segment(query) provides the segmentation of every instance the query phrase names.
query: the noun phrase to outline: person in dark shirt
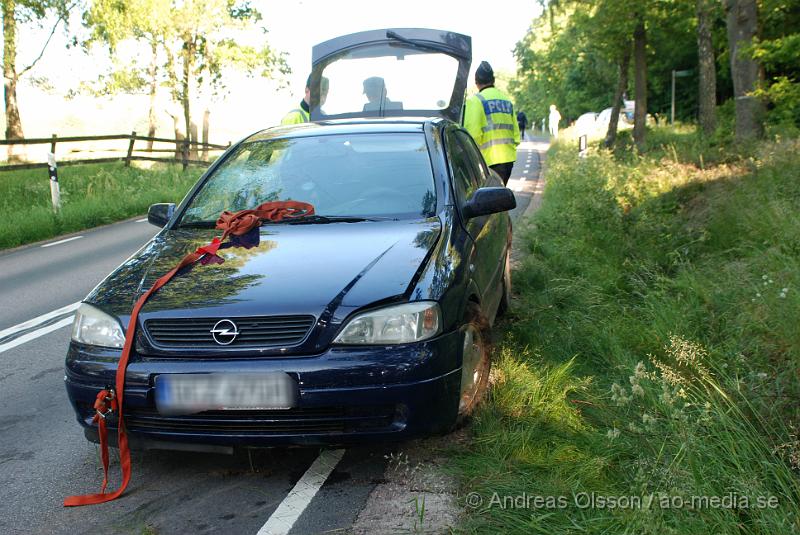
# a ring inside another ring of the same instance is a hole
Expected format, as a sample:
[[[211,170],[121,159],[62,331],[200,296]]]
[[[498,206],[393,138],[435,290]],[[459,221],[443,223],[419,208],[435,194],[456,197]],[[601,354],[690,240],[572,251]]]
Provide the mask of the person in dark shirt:
[[[525,140],[525,131],[528,124],[528,119],[524,111],[519,111],[516,118],[517,120],[522,139]]]

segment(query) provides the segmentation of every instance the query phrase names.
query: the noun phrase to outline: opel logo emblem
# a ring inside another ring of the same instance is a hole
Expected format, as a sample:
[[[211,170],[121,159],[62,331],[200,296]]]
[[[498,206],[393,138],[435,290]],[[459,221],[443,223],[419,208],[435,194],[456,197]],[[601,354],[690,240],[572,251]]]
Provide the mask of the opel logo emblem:
[[[239,334],[236,324],[226,318],[222,320],[218,321],[210,331],[213,337],[214,341],[220,345],[228,345],[232,343]]]

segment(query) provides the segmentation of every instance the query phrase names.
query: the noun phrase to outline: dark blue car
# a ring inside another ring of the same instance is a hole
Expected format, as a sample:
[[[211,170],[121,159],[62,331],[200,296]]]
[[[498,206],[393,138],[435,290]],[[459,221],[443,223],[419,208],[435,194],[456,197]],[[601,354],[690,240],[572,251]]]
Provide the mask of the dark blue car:
[[[261,131],[234,145],[210,167],[178,207],[167,203],[150,207],[149,220],[164,229],[96,287],[79,308],[66,361],[66,388],[88,439],[97,441],[92,405],[99,390],[112,384],[134,301],[185,255],[220,234],[213,226],[221,211],[250,209],[266,201],[300,200],[314,205],[315,216],[264,225],[224,243],[218,261],[199,263],[185,269],[149,299],[139,315],[134,348],[126,374],[125,419],[132,446],[216,450],[237,446],[337,443],[392,439],[447,431],[472,412],[486,390],[490,366],[487,336],[497,314],[507,307],[510,288],[509,259],[511,224],[507,211],[515,206],[514,195],[486,165],[472,138],[459,125],[471,55],[469,37],[435,30],[399,29],[359,33],[335,39],[314,47],[310,123]],[[369,79],[370,90],[382,85],[378,96],[365,94],[363,81]]]

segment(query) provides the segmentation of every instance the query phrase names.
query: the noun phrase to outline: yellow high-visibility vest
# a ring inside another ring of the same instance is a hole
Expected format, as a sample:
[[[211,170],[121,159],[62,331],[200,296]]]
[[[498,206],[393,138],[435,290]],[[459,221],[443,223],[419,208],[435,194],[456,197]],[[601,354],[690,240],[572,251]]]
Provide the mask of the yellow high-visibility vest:
[[[488,166],[516,161],[516,147],[520,141],[519,127],[514,112],[512,103],[506,95],[494,87],[488,87],[468,99],[466,103],[464,118],[464,127],[471,135],[480,149]]]
[[[301,108],[297,108],[289,112],[281,121],[280,125],[287,125],[305,123],[309,122],[309,113]]]

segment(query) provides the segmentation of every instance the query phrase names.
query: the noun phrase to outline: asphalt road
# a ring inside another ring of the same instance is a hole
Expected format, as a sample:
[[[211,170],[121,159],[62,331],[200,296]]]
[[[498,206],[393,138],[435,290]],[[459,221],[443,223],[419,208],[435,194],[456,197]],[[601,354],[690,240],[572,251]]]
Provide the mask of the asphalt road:
[[[346,532],[358,515],[375,485],[382,479],[390,447],[349,448],[321,475],[314,471],[320,466],[320,450],[312,448],[272,449],[225,455],[153,451],[133,454],[134,475],[125,497],[107,504],[77,508],[62,508],[63,496],[97,491],[102,475],[97,446],[86,442],[69,405],[63,384],[63,361],[70,334],[71,305],[81,300],[108,272],[141,247],[157,230],[144,221],[132,220],[0,254],[0,293],[3,297],[0,313],[0,533],[141,533],[147,529],[157,533],[239,533],[278,532],[281,525],[292,533]],[[512,214],[516,218],[527,210],[538,191],[540,162],[547,144],[537,142],[521,144],[510,186],[517,194],[518,206]],[[322,485],[304,509],[293,511],[314,476]],[[118,470],[112,449],[112,478],[109,488],[116,488]]]

